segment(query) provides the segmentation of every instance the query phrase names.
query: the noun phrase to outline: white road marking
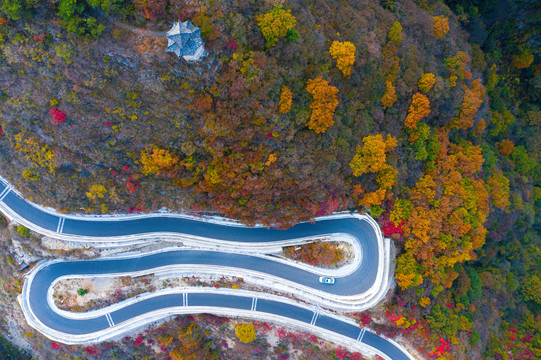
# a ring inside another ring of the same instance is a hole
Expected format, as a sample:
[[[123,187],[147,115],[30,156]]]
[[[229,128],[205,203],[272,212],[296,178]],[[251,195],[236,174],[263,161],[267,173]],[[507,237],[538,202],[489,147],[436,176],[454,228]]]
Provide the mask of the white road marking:
[[[187,306],[187,293],[182,293],[182,306]]]
[[[10,187],[6,187],[2,193],[0,193],[0,201],[2,201],[7,195],[11,190],[11,188]]]
[[[59,233],[60,233],[61,226],[63,221],[63,219],[64,218],[60,217],[58,223],[56,232]]]
[[[59,233],[62,233],[63,231],[64,226],[65,222],[65,218],[62,218],[62,222],[61,224]]]
[[[365,328],[361,329],[361,330],[358,337],[357,336],[357,341],[362,342],[362,340],[366,331],[366,328]]]
[[[314,314],[311,321],[310,325],[314,325],[316,322],[319,315],[318,312],[314,312]]]
[[[257,302],[257,298],[255,296],[252,300],[251,311],[256,311]]]
[[[107,313],[105,316],[108,322],[110,327],[114,326],[115,325],[111,317],[110,313]]]

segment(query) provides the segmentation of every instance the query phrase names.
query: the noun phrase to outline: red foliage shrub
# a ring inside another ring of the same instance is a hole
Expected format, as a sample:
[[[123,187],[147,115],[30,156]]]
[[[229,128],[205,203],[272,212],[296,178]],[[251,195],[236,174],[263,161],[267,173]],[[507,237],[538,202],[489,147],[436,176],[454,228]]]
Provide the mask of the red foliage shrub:
[[[136,346],[138,346],[142,344],[143,340],[143,335],[139,335],[134,344]]]
[[[362,324],[367,325],[371,323],[372,322],[372,318],[368,314],[363,312],[364,313],[360,313],[360,317],[359,320]]]
[[[55,125],[58,125],[64,122],[66,118],[66,114],[60,110],[58,109],[51,108],[49,112],[52,117],[51,123]]]
[[[336,351],[336,356],[340,359],[345,359],[347,357],[348,353],[345,349],[339,348]]]
[[[382,230],[385,236],[388,237],[392,236],[392,235],[397,233],[401,235],[403,235],[402,228],[403,223],[404,225],[404,221],[402,221],[398,226],[395,226],[394,222],[390,221],[385,223],[384,222],[384,226],[382,226]]]
[[[226,45],[227,46],[232,50],[235,51],[238,47],[237,43],[233,40],[229,41]]]
[[[110,127],[111,126],[111,122],[105,122],[105,126]]]
[[[53,349],[57,350],[62,348],[62,346],[60,344],[53,342],[52,341],[51,345]]]
[[[130,166],[128,165],[124,165],[123,168],[124,171],[129,171],[130,170]]]

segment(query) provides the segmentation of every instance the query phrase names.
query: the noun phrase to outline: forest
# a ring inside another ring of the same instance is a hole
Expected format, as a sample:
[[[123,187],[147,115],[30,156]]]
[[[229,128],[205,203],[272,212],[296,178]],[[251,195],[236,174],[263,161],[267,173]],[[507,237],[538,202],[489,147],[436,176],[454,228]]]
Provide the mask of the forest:
[[[283,228],[338,211],[361,211],[375,218],[397,249],[395,278],[397,287],[386,304],[386,321],[369,325],[389,337],[402,335],[424,358],[541,359],[541,192],[540,27],[537,2],[524,0],[403,0],[234,0],[0,0],[0,171],[26,198],[64,213],[99,214],[149,212],[165,209],[196,214],[219,214],[248,223]],[[187,62],[165,52],[166,32],[174,21],[189,19],[200,28],[208,55],[199,62]],[[10,290],[8,282],[0,279],[0,292]]]

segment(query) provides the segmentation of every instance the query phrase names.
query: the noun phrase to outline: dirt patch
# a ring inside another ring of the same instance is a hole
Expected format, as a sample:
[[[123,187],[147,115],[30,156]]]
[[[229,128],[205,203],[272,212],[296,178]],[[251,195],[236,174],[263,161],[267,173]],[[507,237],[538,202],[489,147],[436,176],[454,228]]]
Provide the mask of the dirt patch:
[[[336,269],[351,263],[354,258],[354,249],[350,243],[338,241],[326,241],[326,239],[320,239],[311,243],[303,245],[286,247],[278,254],[288,259],[298,262],[305,263],[312,266],[328,269]]]

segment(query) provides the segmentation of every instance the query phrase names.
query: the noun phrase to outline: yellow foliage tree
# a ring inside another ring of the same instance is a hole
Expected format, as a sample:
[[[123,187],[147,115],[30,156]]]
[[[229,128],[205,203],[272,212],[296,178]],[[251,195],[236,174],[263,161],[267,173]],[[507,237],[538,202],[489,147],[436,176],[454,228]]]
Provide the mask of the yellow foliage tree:
[[[236,335],[240,342],[245,343],[249,343],[255,340],[256,338],[254,325],[250,324],[240,324],[235,326],[236,334]]]
[[[437,39],[441,39],[445,37],[449,30],[449,23],[448,18],[447,18],[443,16],[435,16],[437,17],[433,17],[433,26],[432,35]]]
[[[401,289],[406,289],[420,285],[423,281],[423,277],[420,273],[419,269],[419,265],[417,262],[409,252],[407,252],[400,255],[396,260],[397,266],[395,273],[395,278],[397,282]]]
[[[521,51],[520,54],[513,55],[512,58],[512,63],[516,68],[520,69],[527,68],[532,64],[534,60],[534,56],[532,53],[531,49],[527,48]]]
[[[145,175],[158,174],[160,175],[169,171],[178,163],[179,158],[168,150],[154,147],[151,153],[149,150],[141,151],[141,156],[139,161],[142,165],[141,172]]]
[[[397,170],[390,165],[386,164],[384,164],[383,168],[380,170],[376,177],[376,181],[380,187],[380,189],[389,189],[393,187],[396,183],[397,179]]]
[[[424,296],[419,299],[419,305],[423,307],[424,307],[428,306],[431,302],[430,298],[429,298],[425,296]]]
[[[311,117],[307,124],[309,128],[317,133],[324,133],[326,129],[334,124],[333,116],[335,110],[339,103],[337,97],[338,90],[336,87],[329,85],[329,83],[321,77],[308,80],[307,87],[307,91],[312,95],[313,100],[310,106],[312,110]]]
[[[371,135],[363,138],[363,146],[358,146],[356,153],[350,163],[351,168],[354,176],[360,176],[366,173],[373,172],[377,172],[381,170],[385,167],[386,156],[386,152],[392,151],[397,146],[397,139],[388,134],[386,141],[380,133],[376,135]]]
[[[410,129],[414,129],[417,125],[418,122],[430,114],[430,102],[428,98],[424,95],[419,93],[415,93],[412,98],[412,102],[409,108],[407,116],[406,115],[405,126]]]
[[[501,170],[497,169],[493,171],[490,177],[487,181],[486,185],[490,194],[491,200],[493,205],[503,210],[510,205],[509,197],[509,193],[510,189],[509,186],[510,182],[503,174]]]
[[[55,156],[55,150],[48,145],[47,144],[42,146],[37,138],[32,135],[24,134],[21,132],[14,136],[15,143],[11,145],[15,148],[15,150],[22,153],[26,159],[32,162],[38,166],[47,168],[51,174],[55,175],[56,164],[54,160]]]
[[[430,90],[435,83],[435,78],[434,74],[430,73],[426,73],[421,76],[421,77],[418,83],[418,87],[421,92],[426,93]]]
[[[450,81],[452,86],[456,86],[456,80],[470,79],[472,75],[470,71],[466,68],[467,64],[471,59],[466,53],[460,51],[453,57],[444,59],[444,62],[447,69],[450,74]]]
[[[337,61],[337,66],[342,72],[344,76],[349,77],[352,72],[352,66],[355,61],[355,53],[356,49],[352,42],[345,42],[333,41],[329,51],[332,58]]]
[[[531,275],[526,281],[523,286],[522,291],[523,298],[527,301],[532,301],[538,303],[536,304],[541,304],[541,279],[535,275]]]
[[[393,106],[396,101],[397,101],[396,90],[395,86],[393,85],[391,81],[386,81],[386,91],[381,100],[383,107],[386,108]]]
[[[102,185],[97,184],[93,184],[89,190],[86,194],[87,197],[91,200],[93,200],[97,198],[104,198],[105,194],[107,193],[107,189]]]
[[[292,105],[292,97],[293,95],[291,91],[287,86],[283,86],[281,90],[280,98],[279,103],[279,112],[283,114],[287,114],[290,110]]]
[[[292,15],[290,10],[284,10],[281,5],[277,5],[270,12],[263,15],[257,16],[257,22],[261,30],[266,41],[267,48],[273,47],[279,39],[286,36],[288,32],[293,30],[296,25],[296,18]]]
[[[399,45],[402,39],[402,27],[400,23],[401,22],[395,21],[390,28],[387,36],[389,40],[397,45]]]

